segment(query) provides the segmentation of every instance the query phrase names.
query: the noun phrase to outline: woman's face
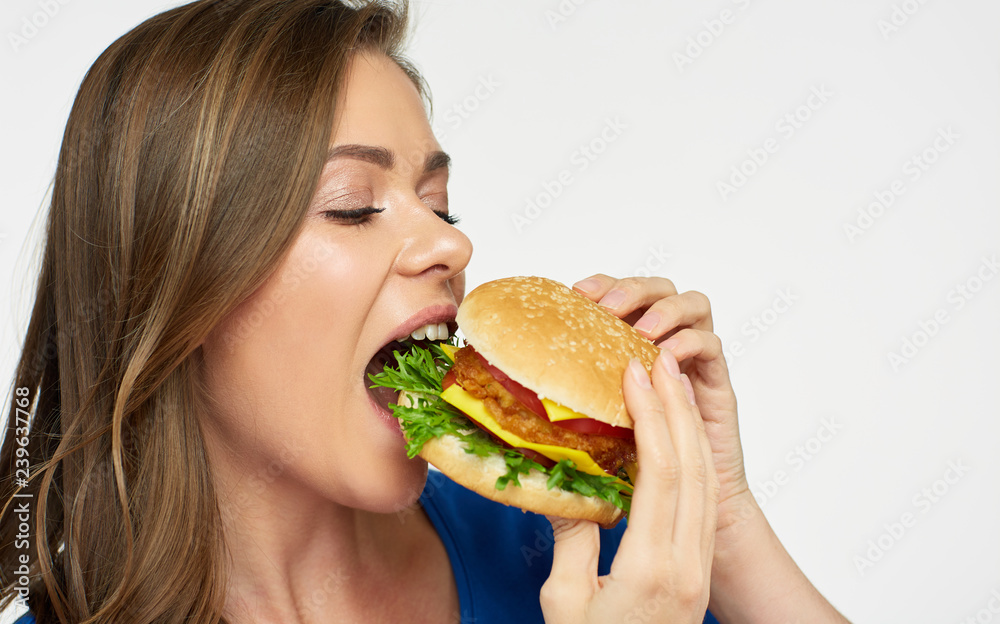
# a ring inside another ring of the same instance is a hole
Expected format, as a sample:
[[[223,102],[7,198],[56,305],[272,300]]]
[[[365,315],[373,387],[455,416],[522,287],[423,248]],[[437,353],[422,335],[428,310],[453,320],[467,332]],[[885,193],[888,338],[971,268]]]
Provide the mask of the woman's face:
[[[360,54],[353,60],[338,103],[331,154],[297,240],[272,276],[213,331],[203,346],[205,381],[211,407],[204,429],[214,470],[232,490],[219,495],[241,498],[243,507],[276,495],[315,494],[348,506],[387,513],[414,502],[424,484],[426,463],[405,457],[403,438],[385,405],[392,397],[370,391],[367,377],[379,364],[372,361],[386,344],[426,324],[452,322],[464,288],[463,272],[473,251],[469,239],[448,222],[447,161],[431,131],[419,93],[404,72],[384,55]]]

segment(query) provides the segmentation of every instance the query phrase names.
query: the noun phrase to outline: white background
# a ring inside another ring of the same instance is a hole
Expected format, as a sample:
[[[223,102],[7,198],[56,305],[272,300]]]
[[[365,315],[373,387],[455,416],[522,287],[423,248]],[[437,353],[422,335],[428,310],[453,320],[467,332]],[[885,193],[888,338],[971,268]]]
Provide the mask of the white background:
[[[454,159],[450,204],[478,248],[469,271],[470,286],[506,274],[539,274],[571,282],[597,271],[620,276],[649,270],[711,297],[717,330],[730,352],[748,472],[774,529],[811,580],[843,613],[856,622],[958,623],[970,618],[999,621],[1000,583],[999,281],[989,261],[1000,254],[998,107],[1000,103],[1000,6],[985,0],[870,1],[716,0],[712,2],[510,1],[496,3],[437,0],[417,3],[411,56],[431,84],[440,141]],[[34,260],[32,223],[51,178],[68,107],[86,69],[107,45],[141,20],[177,3],[146,0],[63,0],[52,17],[45,16],[39,0],[5,0],[0,27],[3,70],[0,243],[0,289],[5,301],[0,332],[0,369],[8,380],[26,322]],[[44,25],[22,43],[10,43],[32,19]],[[905,337],[918,346],[894,366],[888,355],[901,353]],[[750,175],[733,181],[735,166]]]

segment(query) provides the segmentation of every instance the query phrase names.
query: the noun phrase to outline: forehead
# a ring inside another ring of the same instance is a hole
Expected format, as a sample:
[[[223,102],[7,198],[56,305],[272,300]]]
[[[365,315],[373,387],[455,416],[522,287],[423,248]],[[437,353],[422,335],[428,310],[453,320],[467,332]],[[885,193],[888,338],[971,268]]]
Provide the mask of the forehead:
[[[340,92],[334,126],[333,145],[358,144],[382,146],[394,152],[400,162],[418,162],[422,164],[426,154],[440,149],[431,129],[424,103],[413,81],[396,63],[383,54],[363,52],[355,55],[349,64],[344,85]]]

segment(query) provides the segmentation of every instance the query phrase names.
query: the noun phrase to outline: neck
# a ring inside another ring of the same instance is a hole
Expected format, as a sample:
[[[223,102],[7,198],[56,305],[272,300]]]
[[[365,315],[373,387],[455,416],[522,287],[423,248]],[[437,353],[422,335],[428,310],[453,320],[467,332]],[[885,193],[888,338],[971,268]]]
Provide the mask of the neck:
[[[267,622],[300,623],[331,621],[376,621],[375,613],[435,611],[441,607],[442,587],[453,593],[454,583],[442,544],[424,512],[376,513],[339,504],[295,480],[281,475],[269,480],[247,478],[247,467],[237,468],[230,462],[213,460],[213,477],[216,483],[229,564],[225,617],[231,622],[260,624]]]

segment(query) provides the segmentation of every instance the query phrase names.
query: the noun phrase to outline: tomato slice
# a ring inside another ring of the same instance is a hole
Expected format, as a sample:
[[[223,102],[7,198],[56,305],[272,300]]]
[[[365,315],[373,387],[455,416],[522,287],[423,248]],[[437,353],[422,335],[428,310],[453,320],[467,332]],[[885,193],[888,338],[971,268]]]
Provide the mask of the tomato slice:
[[[579,433],[629,439],[634,438],[634,431],[631,429],[609,425],[603,422],[588,418],[553,421],[554,425]]]
[[[511,379],[499,369],[488,362],[483,356],[473,349],[476,356],[491,375],[520,402],[527,408],[543,419],[548,420],[548,416],[543,404],[535,392],[528,389],[517,382]]]
[[[442,380],[442,391],[457,383],[456,379],[456,375],[453,369],[449,369],[444,376]]]

